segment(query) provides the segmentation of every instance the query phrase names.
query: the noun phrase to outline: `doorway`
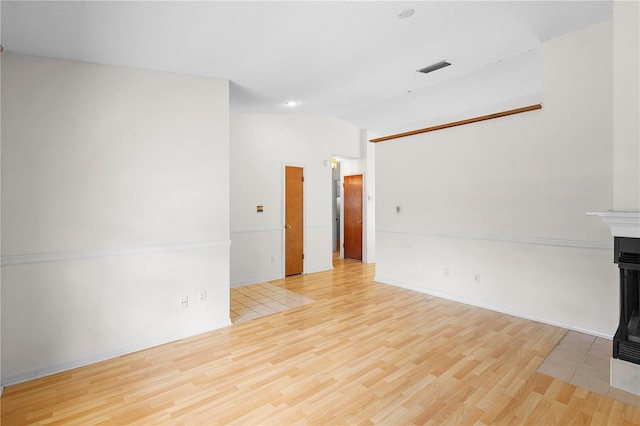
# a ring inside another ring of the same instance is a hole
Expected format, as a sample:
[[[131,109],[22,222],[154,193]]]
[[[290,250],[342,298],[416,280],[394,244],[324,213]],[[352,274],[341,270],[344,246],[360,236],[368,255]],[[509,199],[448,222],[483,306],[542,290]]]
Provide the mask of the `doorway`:
[[[284,228],[285,236],[285,275],[287,276],[299,274],[303,273],[304,263],[304,174],[303,167],[285,166],[285,224]]]
[[[362,241],[363,219],[363,174],[344,176],[344,192],[343,196],[344,212],[344,258],[362,261]]]
[[[341,243],[340,245],[341,237],[341,219],[340,221],[342,187],[339,172],[339,165],[333,170],[332,183],[332,251],[340,253]]]

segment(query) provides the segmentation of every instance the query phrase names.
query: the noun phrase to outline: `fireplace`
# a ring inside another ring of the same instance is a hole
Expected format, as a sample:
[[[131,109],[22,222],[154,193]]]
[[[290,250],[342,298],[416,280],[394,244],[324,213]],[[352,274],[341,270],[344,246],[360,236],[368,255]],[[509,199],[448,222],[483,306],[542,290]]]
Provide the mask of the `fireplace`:
[[[640,238],[614,237],[614,262],[618,264],[620,279],[620,319],[618,327],[613,339],[613,357],[640,365]]]
[[[587,215],[600,217],[605,224],[609,226],[611,234],[614,238],[614,261],[618,266],[619,270],[620,308],[620,317],[618,327],[613,338],[613,352],[610,365],[610,382],[611,386],[640,396],[640,229],[640,212],[607,211],[609,212],[588,212]]]

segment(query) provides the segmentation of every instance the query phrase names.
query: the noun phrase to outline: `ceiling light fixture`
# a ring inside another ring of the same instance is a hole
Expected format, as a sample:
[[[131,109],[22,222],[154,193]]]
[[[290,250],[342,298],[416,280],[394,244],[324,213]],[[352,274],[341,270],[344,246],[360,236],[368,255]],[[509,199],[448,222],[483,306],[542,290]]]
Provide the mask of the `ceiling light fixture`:
[[[411,17],[415,12],[415,10],[413,9],[407,9],[400,13],[398,16],[400,19],[405,19]]]
[[[423,68],[416,71],[422,73],[426,74],[440,69],[449,66],[453,64],[445,60],[439,62]]]
[[[295,101],[291,100],[293,101],[288,101],[285,105],[289,107],[294,107],[298,105],[299,103]]]

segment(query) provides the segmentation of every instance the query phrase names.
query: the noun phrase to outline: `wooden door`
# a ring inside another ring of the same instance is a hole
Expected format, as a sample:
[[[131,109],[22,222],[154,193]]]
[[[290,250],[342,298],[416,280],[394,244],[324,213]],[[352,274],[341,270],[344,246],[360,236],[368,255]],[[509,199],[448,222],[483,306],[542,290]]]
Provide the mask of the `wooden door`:
[[[346,176],[344,178],[344,257],[350,259],[358,260],[362,261],[362,233],[363,193],[363,175]]]
[[[285,171],[285,276],[303,273],[304,246],[303,211],[303,189],[304,185],[303,168],[299,167],[286,166]]]

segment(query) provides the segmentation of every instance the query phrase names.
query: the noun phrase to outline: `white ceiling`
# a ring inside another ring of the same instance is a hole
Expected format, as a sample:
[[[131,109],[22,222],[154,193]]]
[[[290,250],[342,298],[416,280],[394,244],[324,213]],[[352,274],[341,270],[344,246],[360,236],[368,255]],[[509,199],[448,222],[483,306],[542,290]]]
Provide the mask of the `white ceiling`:
[[[230,79],[231,111],[248,112],[327,115],[338,117],[381,136],[540,102],[540,44],[548,39],[609,18],[612,14],[612,1],[470,1],[357,1],[353,2],[303,1],[281,2],[209,1],[189,2],[127,1],[3,1],[2,6],[2,45],[9,52]],[[415,71],[440,60],[454,62],[451,66],[427,75]],[[416,10],[411,18],[401,19],[397,15],[409,8]],[[301,102],[295,109],[283,106],[289,99]]]

